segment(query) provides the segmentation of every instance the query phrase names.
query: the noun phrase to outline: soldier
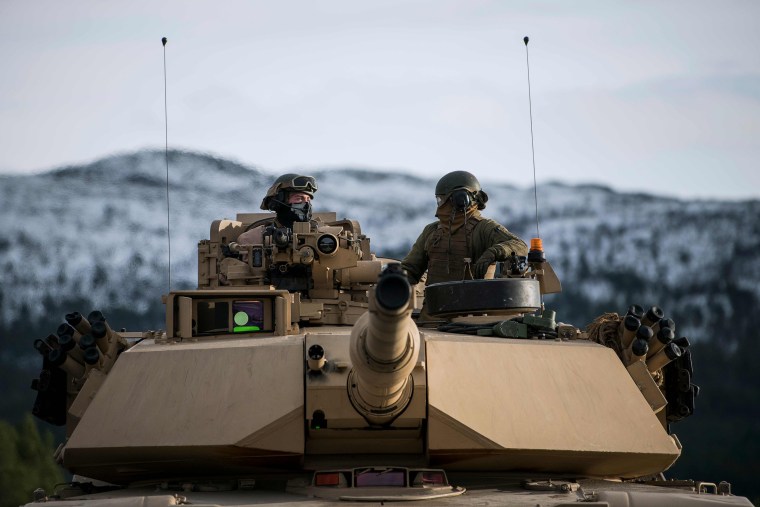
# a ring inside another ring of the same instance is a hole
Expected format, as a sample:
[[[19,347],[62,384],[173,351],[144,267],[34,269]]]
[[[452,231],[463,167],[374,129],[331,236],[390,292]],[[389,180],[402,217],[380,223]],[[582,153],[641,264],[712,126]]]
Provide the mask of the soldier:
[[[311,220],[311,200],[318,188],[315,179],[310,176],[305,176],[292,173],[279,176],[268,190],[260,206],[262,210],[274,211],[276,215],[271,221],[253,228],[243,233],[238,237],[237,242],[242,245],[253,244],[262,244],[264,229],[273,223],[277,227],[283,227],[292,228],[294,222],[307,222]]]
[[[522,240],[495,221],[482,217],[480,213],[488,199],[475,176],[465,171],[454,171],[443,176],[436,185],[435,193],[438,206],[436,212],[437,221],[426,226],[403,261],[402,266],[407,272],[412,283],[418,283],[427,269],[426,285],[441,282],[483,278],[492,262],[505,260],[513,252],[520,256],[528,255],[528,247]]]

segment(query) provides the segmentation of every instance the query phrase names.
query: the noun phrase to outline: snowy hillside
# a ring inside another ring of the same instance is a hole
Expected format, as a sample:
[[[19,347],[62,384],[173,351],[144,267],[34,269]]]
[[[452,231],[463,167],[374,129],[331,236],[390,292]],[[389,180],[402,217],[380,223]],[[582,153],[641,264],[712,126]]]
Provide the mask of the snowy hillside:
[[[572,187],[556,184],[538,186],[540,229],[547,255],[563,282],[564,294],[547,298],[547,303],[577,314],[563,319],[580,325],[597,310],[622,311],[631,303],[659,305],[682,322],[679,332],[697,338],[708,338],[725,319],[737,318],[738,301],[760,301],[760,202],[683,201],[664,197],[617,193],[599,186]],[[0,176],[0,321],[7,326],[22,315],[33,317],[73,299],[101,308],[124,307],[143,314],[151,305],[160,305],[160,295],[167,291],[166,172],[163,151],[114,156],[85,166],[69,167],[34,176]],[[233,218],[240,212],[258,212],[262,196],[275,176],[229,161],[194,153],[172,152],[169,160],[172,273],[172,288],[191,287],[196,283],[196,244],[207,236],[212,219]],[[399,257],[403,255],[426,223],[433,221],[435,180],[400,174],[338,169],[312,172],[321,186],[314,204],[317,211],[337,211],[338,217],[358,220],[377,254]],[[533,190],[482,182],[490,197],[484,215],[497,220],[527,240],[535,234]]]

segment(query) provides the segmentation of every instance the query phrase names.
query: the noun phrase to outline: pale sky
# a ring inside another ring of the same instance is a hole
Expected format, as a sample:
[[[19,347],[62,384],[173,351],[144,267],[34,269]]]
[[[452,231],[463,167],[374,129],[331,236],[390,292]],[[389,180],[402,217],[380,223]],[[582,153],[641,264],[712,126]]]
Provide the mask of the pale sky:
[[[499,181],[526,187],[533,182],[525,44],[521,39],[528,34],[536,168],[538,182],[600,183],[622,191],[642,191],[681,197],[760,198],[760,2],[753,0],[699,1],[487,1],[483,0],[167,1],[0,0],[0,173],[37,172],[143,148],[164,148],[163,35],[170,39],[166,49],[169,147],[209,152],[272,172],[348,166],[434,176],[460,169],[470,170],[484,182]]]

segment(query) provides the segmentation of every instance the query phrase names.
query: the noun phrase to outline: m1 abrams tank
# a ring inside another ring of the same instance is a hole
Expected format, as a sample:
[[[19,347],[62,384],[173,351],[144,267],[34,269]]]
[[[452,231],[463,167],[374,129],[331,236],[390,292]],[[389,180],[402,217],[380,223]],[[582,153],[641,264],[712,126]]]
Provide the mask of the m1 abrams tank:
[[[56,333],[34,343],[44,358],[33,412],[43,420],[66,427],[67,437],[55,457],[73,476],[72,482],[52,492],[36,491],[34,500],[63,505],[111,506],[324,504],[335,502],[421,502],[438,505],[570,505],[580,501],[596,505],[751,505],[746,498],[733,496],[727,483],[666,480],[663,474],[680,456],[681,445],[669,426],[693,412],[695,394],[687,339],[674,340],[674,325],[656,306],[645,312],[634,304],[625,316],[606,313],[584,330],[558,321],[553,312],[543,309],[543,295],[561,289],[537,242],[527,258],[514,257],[498,266],[496,278],[434,284],[425,289],[427,322],[418,319],[424,291],[410,285],[398,264],[374,257],[358,223],[320,212],[312,223],[295,223],[292,229],[268,227],[260,245],[240,245],[235,241],[241,233],[272,217],[262,214],[240,214],[236,220],[214,220],[209,237],[198,244],[198,288],[166,294],[166,330],[137,332],[114,331],[100,312],[68,314]]]

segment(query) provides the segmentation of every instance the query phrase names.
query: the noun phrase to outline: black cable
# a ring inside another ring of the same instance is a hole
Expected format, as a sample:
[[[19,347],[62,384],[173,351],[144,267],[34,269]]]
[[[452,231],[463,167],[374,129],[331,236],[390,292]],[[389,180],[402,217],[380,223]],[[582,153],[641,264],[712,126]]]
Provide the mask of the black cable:
[[[171,245],[170,222],[169,180],[168,140],[168,118],[167,95],[166,62],[166,57],[165,48],[167,41],[167,37],[162,37],[163,55],[164,85],[165,119],[165,152],[166,174],[166,192],[167,214],[167,228],[168,250],[168,278],[169,292],[171,292]]]
[[[530,127],[531,135],[532,162],[533,166],[534,186],[534,197],[536,218],[537,236],[540,239],[538,208],[537,193],[536,172],[535,161],[534,138],[533,129],[532,108],[531,91],[529,65],[529,58],[528,47],[529,37],[525,36],[524,41],[526,49],[526,56],[527,74],[529,98]]]

